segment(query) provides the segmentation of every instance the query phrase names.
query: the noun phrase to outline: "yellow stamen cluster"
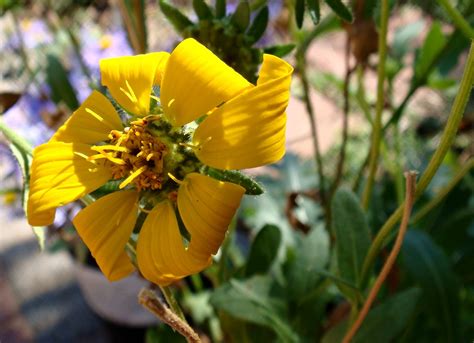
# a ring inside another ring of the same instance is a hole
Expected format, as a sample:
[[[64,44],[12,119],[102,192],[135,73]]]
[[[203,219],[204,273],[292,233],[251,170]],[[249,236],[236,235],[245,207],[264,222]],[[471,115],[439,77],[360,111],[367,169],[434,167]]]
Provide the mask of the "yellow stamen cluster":
[[[114,179],[125,179],[119,186],[123,188],[132,182],[139,191],[145,189],[157,190],[162,188],[163,180],[163,159],[167,152],[167,147],[156,137],[149,133],[146,129],[147,120],[138,120],[131,123],[131,126],[123,131],[113,130],[109,135],[110,140],[107,145],[96,145],[91,149],[99,153],[89,157],[90,160],[101,159],[106,159],[105,164],[109,166]]]

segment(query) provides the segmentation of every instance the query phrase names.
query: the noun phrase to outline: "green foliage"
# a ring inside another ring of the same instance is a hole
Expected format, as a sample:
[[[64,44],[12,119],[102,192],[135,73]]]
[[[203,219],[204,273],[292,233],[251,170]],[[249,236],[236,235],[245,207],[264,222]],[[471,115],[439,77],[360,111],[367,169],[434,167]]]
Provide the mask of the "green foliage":
[[[289,321],[284,317],[285,305],[275,293],[278,292],[276,284],[267,276],[255,276],[245,281],[231,280],[230,282],[216,289],[211,297],[210,301],[215,308],[226,312],[234,317],[253,323],[265,326],[273,330],[283,342],[297,342],[297,338],[295,334],[286,322]]]
[[[357,197],[351,192],[345,189],[339,189],[336,193],[332,202],[333,224],[333,228],[336,239],[336,249],[339,274],[343,279],[356,285],[360,285],[361,279],[362,264],[370,246],[370,231],[366,217]]]
[[[400,335],[409,322],[411,316],[415,309],[421,293],[419,289],[413,288],[401,292],[389,298],[384,302],[373,308],[369,313],[358,332],[355,336],[352,342],[356,343],[375,342],[390,342],[397,341],[396,337]],[[322,343],[336,343],[341,342],[347,327],[347,321],[343,321],[328,332],[323,338]]]
[[[308,8],[310,16],[314,25],[318,25],[320,21],[321,14],[320,13],[320,0],[295,0],[294,5],[295,19],[297,27],[300,29],[303,27],[304,18],[306,7]],[[332,10],[338,17],[347,22],[350,23],[354,20],[351,10],[340,0],[324,0],[325,2]]]
[[[59,59],[53,55],[48,55],[47,60],[46,72],[47,82],[51,89],[51,97],[54,102],[58,103],[63,103],[72,111],[79,107],[79,103],[76,96],[75,92],[68,78],[68,74],[66,70],[63,66]]]
[[[264,274],[268,272],[271,266],[274,261],[279,249],[281,241],[281,233],[279,228],[274,225],[265,225],[259,232],[255,238],[251,248],[245,269],[245,274],[247,278],[256,274]]]
[[[426,310],[437,315],[432,317],[437,322],[436,327],[439,337],[443,337],[444,342],[459,342],[459,327],[458,323],[459,307],[459,286],[449,260],[440,248],[425,233],[417,231],[409,231],[406,236],[403,248],[403,256],[405,268],[407,269],[412,277],[421,288],[423,292],[424,303]]]
[[[423,44],[418,53],[414,68],[415,69],[414,78],[420,81],[425,81],[424,79],[438,56],[444,48],[446,43],[446,38],[442,31],[440,22],[433,23],[429,32]]]

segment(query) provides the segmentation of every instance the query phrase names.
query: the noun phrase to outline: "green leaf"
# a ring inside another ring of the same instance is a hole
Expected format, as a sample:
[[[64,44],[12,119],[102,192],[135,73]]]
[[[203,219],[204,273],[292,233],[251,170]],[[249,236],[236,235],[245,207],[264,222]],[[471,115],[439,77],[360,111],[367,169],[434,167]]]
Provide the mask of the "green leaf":
[[[410,316],[414,310],[421,293],[419,289],[413,288],[399,293],[391,297],[383,303],[377,306],[370,311],[357,333],[351,342],[355,343],[378,342],[396,342],[397,337],[407,325],[410,319]],[[337,343],[341,342],[347,328],[347,320],[341,322],[330,330],[322,339],[322,343]]]
[[[69,81],[67,72],[58,58],[53,55],[48,55],[47,57],[46,76],[47,82],[50,87],[51,91],[51,96],[52,100],[56,103],[63,103],[72,111],[78,108],[79,104],[74,90],[70,82]]]
[[[253,242],[246,265],[245,274],[248,277],[257,274],[265,274],[270,268],[278,252],[281,241],[281,233],[279,228],[274,225],[265,225],[258,233]]]
[[[293,51],[296,46],[295,44],[291,43],[290,44],[278,45],[273,46],[264,48],[264,53],[271,54],[281,58],[287,55]]]
[[[305,1],[303,0],[296,0],[295,7],[295,15],[296,23],[297,27],[301,29],[302,25],[303,25],[305,8]]]
[[[22,204],[26,215],[27,215],[27,203],[29,191],[30,169],[31,161],[32,157],[29,155],[18,146],[14,142],[9,145],[13,155],[17,161],[23,176]],[[46,236],[47,227],[37,227],[33,226],[32,229],[36,237],[41,250],[44,250],[45,246]]]
[[[225,17],[226,13],[226,0],[216,0],[215,5],[215,10],[216,16],[217,18],[221,18]]]
[[[459,303],[459,286],[451,266],[448,258],[443,252],[431,239],[428,235],[423,232],[411,230],[407,233],[402,250],[402,254],[405,267],[409,272],[414,280],[421,286],[424,299],[423,303],[427,308],[427,313],[431,314],[432,319],[437,321],[437,325],[439,337],[443,337],[443,342],[459,342],[459,329],[458,325]]]
[[[325,0],[327,4],[334,12],[336,14],[342,19],[347,22],[351,23],[353,21],[353,17],[351,12],[341,0]]]
[[[319,0],[307,0],[307,5],[309,10],[310,16],[312,20],[315,25],[319,24],[320,20],[320,7]]]
[[[427,75],[439,53],[443,50],[446,44],[446,38],[442,31],[441,23],[435,21],[432,25],[430,30],[421,48],[418,53],[415,63],[415,70],[414,77],[418,80],[423,81],[423,79],[429,75]]]
[[[234,279],[215,290],[210,299],[211,303],[216,309],[221,310],[234,317],[245,321],[261,325],[272,329],[280,338],[284,342],[297,342],[297,338],[295,334],[287,323],[287,318],[284,318],[285,306],[283,302],[273,294],[273,281],[267,276],[255,276],[245,281],[239,281]]]
[[[188,27],[193,25],[193,22],[189,19],[177,9],[168,3],[164,0],[159,0],[159,4],[162,12],[171,23],[178,33],[183,34]]]
[[[212,19],[213,15],[211,10],[204,0],[193,0],[193,7],[196,14],[200,20],[205,20]]]
[[[241,32],[245,32],[245,31],[249,25],[250,21],[250,6],[247,0],[241,0],[235,11],[231,17],[231,23],[235,25]]]
[[[294,251],[290,251],[287,262],[285,266],[285,272],[287,283],[287,292],[290,299],[300,299],[314,289],[321,278],[319,271],[325,270],[329,260],[329,236],[322,226],[315,226],[307,236],[301,235],[299,232],[295,233],[296,239],[296,246]]]
[[[337,262],[340,276],[344,279],[359,286],[361,281],[361,271],[363,262],[371,243],[370,235],[370,231],[365,214],[359,203],[358,198],[351,191],[344,189],[339,189],[335,194],[332,202],[333,224],[333,228],[336,239]]]
[[[248,195],[260,195],[264,193],[264,190],[261,185],[251,178],[245,175],[238,171],[232,170],[221,170],[209,167],[204,168],[204,173],[218,180],[235,183],[245,188]]]
[[[263,35],[267,27],[268,23],[269,15],[269,11],[268,6],[265,6],[259,11],[252,24],[247,32],[247,36],[251,37],[251,42],[252,44],[258,41]]]

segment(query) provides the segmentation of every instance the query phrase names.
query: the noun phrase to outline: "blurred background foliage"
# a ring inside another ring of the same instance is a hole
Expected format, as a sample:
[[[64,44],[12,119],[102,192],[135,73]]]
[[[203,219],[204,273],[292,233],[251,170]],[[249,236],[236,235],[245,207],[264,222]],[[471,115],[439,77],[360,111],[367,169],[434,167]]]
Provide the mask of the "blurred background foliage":
[[[372,192],[364,199],[369,172],[371,141],[378,103],[375,86],[380,58],[378,48],[382,7],[381,0],[248,0],[206,0],[28,1],[0,0],[1,27],[0,46],[0,119],[33,147],[47,140],[94,88],[103,91],[100,85],[98,63],[101,58],[172,49],[181,38],[195,37],[250,81],[255,82],[264,52],[285,58],[296,67],[292,90],[293,97],[302,101],[312,127],[310,143],[314,149],[314,159],[290,153],[279,163],[259,171],[252,177],[266,189],[260,197],[247,196],[212,267],[175,285],[174,290],[190,324],[207,340],[219,342],[339,342],[362,305],[390,250],[395,235],[392,231],[368,269],[364,269],[371,243],[392,213],[404,202],[404,170],[425,171],[441,140],[455,96],[459,94],[460,80],[473,34],[474,0],[387,1],[390,16],[383,93],[380,151]],[[464,342],[474,338],[474,103],[471,95],[456,136],[430,184],[416,202],[399,259],[390,272],[379,296],[353,341],[358,342]],[[13,215],[22,215],[23,178],[28,179],[30,156],[6,138],[0,138],[0,194]],[[70,219],[80,205],[64,207],[52,227],[33,229],[45,250],[68,249],[79,261],[94,263],[76,235]],[[318,108],[309,94],[315,92],[337,105],[343,118],[339,136],[325,152],[319,147],[317,126]],[[327,38],[342,41],[344,58],[337,59],[343,74],[317,69],[309,57],[317,42]],[[144,340],[150,343],[184,341],[164,325],[148,328]],[[393,29],[390,25],[409,10],[417,19]]]

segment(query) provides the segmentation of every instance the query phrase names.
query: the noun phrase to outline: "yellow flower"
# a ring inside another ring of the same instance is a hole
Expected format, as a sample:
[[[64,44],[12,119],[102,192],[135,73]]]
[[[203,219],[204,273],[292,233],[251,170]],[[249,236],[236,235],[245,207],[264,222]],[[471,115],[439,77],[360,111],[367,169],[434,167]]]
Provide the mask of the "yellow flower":
[[[275,56],[265,55],[257,85],[251,84],[202,45],[193,39],[186,39],[170,54],[164,52],[102,60],[100,64],[102,82],[112,97],[124,110],[119,110],[101,93],[94,91],[47,143],[36,148],[33,157],[28,205],[28,222],[36,227],[53,223],[56,208],[93,192],[110,180],[120,180],[120,190],[101,197],[78,213],[73,221],[79,234],[92,253],[102,271],[109,280],[118,280],[135,269],[124,249],[141,219],[146,216],[138,236],[137,249],[137,264],[144,277],[160,285],[165,285],[206,268],[224,239],[229,224],[245,191],[240,185],[219,181],[201,173],[204,165],[226,170],[256,167],[278,161],[284,155],[286,114],[292,67]],[[179,228],[179,220],[185,225],[188,240],[184,241]],[[197,118],[200,124],[191,136]]]

